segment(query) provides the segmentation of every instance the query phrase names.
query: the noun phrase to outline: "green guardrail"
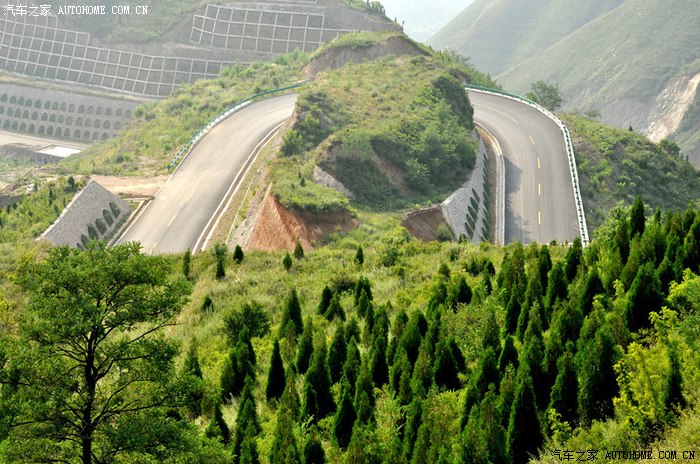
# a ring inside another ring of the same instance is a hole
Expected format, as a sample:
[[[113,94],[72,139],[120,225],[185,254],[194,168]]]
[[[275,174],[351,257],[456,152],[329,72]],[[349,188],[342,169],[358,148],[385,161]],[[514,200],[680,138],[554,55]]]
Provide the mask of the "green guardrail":
[[[302,82],[285,87],[261,92],[257,93],[235,103],[210,120],[195,133],[175,156],[167,166],[168,171],[174,170],[180,160],[186,157],[198,140],[204,135],[214,126],[234,112],[252,101],[258,98],[273,94],[295,89],[306,84]]]

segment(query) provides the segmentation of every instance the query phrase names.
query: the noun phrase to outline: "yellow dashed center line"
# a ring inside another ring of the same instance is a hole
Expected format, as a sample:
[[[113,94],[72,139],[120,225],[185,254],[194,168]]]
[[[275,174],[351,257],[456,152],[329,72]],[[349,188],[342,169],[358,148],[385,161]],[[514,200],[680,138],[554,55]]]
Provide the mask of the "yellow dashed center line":
[[[542,169],[541,168],[540,158],[538,156],[537,161],[538,169]]]
[[[149,254],[153,254],[153,252],[155,249],[158,243],[159,242],[155,242],[152,246],[150,250]]]
[[[538,211],[538,224],[542,225],[541,224],[541,211]]]
[[[223,148],[220,148],[217,152],[215,158],[218,159],[222,153],[223,152]]]
[[[192,197],[195,192],[195,190],[192,190],[188,197],[187,196],[187,200],[185,201],[189,201]]]
[[[535,142],[531,135],[528,135],[529,138],[532,144],[535,145]]]
[[[538,183],[538,195],[541,196],[541,183]]]
[[[175,214],[171,219],[167,225],[167,227],[170,227],[178,215],[178,213],[175,213]]]

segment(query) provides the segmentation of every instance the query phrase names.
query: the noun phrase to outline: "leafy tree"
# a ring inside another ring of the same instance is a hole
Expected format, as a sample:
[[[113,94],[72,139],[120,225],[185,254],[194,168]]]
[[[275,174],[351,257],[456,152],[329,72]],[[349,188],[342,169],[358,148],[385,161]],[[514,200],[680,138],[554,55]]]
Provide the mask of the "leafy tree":
[[[237,244],[234,249],[233,256],[232,254],[232,259],[238,264],[242,263],[244,259],[244,253],[241,246]]]
[[[279,341],[275,338],[268,375],[266,390],[266,398],[268,401],[274,398],[280,398],[283,394],[286,382],[285,375],[285,371],[279,347]]]
[[[346,360],[347,354],[347,347],[345,339],[345,329],[343,324],[341,323],[337,328],[335,332],[329,349],[328,360],[329,373],[331,381],[334,384],[341,380],[343,370],[343,366]]]
[[[190,279],[191,263],[191,252],[188,248],[185,253],[183,257],[183,266],[182,264],[183,273],[184,277],[188,280]]]
[[[223,279],[225,276],[225,265],[228,249],[226,245],[222,243],[216,243],[212,251],[212,255],[214,256],[216,263],[216,271],[215,275],[217,279]]]
[[[290,254],[287,252],[284,257],[282,263],[286,271],[290,271],[293,263]]]
[[[531,456],[537,455],[537,450],[542,444],[544,440],[533,388],[530,378],[526,371],[518,375],[519,380],[511,410],[507,432],[507,451],[512,460],[513,464],[524,464],[528,462]]]
[[[303,332],[298,347],[296,362],[297,371],[301,374],[306,374],[314,350],[313,339],[313,323],[311,318],[307,316],[306,322],[303,327]]]
[[[356,414],[349,390],[350,387],[345,379],[342,383],[342,391],[339,405],[334,419],[333,430],[335,442],[341,450],[346,450],[350,442],[352,432],[352,428],[356,418]]]
[[[558,84],[548,84],[541,80],[531,84],[531,91],[527,93],[524,97],[539,104],[550,111],[556,111],[562,105],[562,100]]]
[[[109,248],[103,242],[92,242],[84,251],[61,246],[53,248],[45,260],[37,263],[23,263],[19,268],[17,280],[27,292],[26,318],[21,321],[15,347],[6,354],[16,369],[14,393],[8,400],[13,413],[9,433],[10,447],[23,454],[22,461],[79,461],[86,464],[99,460],[112,460],[122,454],[143,452],[147,455],[165,439],[164,433],[177,433],[177,425],[165,416],[169,409],[181,404],[182,385],[179,377],[172,375],[173,359],[177,351],[171,343],[157,336],[173,319],[182,306],[190,287],[185,280],[168,282],[170,267],[164,259],[139,254],[140,244],[132,243]],[[140,423],[147,419],[156,430],[148,430],[137,440],[127,440],[129,427]],[[15,409],[12,403],[19,400],[21,406]]]
[[[280,332],[279,336],[282,337],[286,328],[287,324],[292,323],[294,327],[294,335],[300,335],[304,329],[301,312],[301,308],[297,293],[295,288],[292,288],[289,296],[286,301],[280,324]]]
[[[242,308],[232,310],[224,317],[225,331],[232,343],[236,342],[244,328],[247,329],[250,337],[263,337],[269,333],[270,329],[270,321],[267,313],[260,304],[254,301],[244,304]]]

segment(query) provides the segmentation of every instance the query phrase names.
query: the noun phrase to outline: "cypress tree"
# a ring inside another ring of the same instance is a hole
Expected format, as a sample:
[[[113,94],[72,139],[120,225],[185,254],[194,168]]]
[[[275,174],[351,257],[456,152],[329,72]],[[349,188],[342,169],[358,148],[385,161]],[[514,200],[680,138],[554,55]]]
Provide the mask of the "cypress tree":
[[[354,290],[354,306],[357,307],[359,303],[359,300],[361,296],[362,290],[364,290],[368,298],[371,302],[373,299],[373,295],[371,289],[371,284],[367,278],[363,276],[360,276],[357,281]]]
[[[357,380],[355,389],[354,406],[357,416],[357,420],[364,425],[374,421],[374,411],[376,400],[374,393],[374,388],[370,374],[366,364],[368,363],[363,363]]]
[[[223,417],[220,401],[215,401],[214,415],[210,423],[207,428],[205,433],[207,437],[213,438],[215,437],[219,439],[223,444],[228,445],[230,441],[230,431]]]
[[[506,307],[505,324],[504,330],[506,334],[511,335],[516,334],[518,323],[520,316],[522,310],[520,304],[516,295],[513,295],[508,302]]]
[[[293,263],[290,255],[287,251],[284,256],[282,262],[284,269],[289,272],[291,269]]]
[[[341,379],[343,371],[343,366],[347,356],[347,346],[345,340],[345,332],[344,325],[341,323],[337,328],[329,348],[328,361],[329,372],[331,381],[334,385]]]
[[[457,375],[458,371],[457,363],[454,357],[448,341],[443,338],[438,344],[436,350],[434,368],[434,381],[436,386],[449,390],[458,390],[461,386],[459,379]]]
[[[272,446],[270,457],[270,462],[276,464],[301,464],[301,460],[294,432],[294,421],[286,409],[281,408],[277,416],[277,421],[274,434],[274,440]]]
[[[325,316],[327,312],[333,297],[333,293],[331,289],[326,285],[325,285],[322,291],[321,299],[318,306],[317,313],[319,315]]]
[[[297,370],[301,375],[306,373],[314,350],[313,339],[313,323],[311,317],[307,317],[306,322],[303,327],[303,332],[298,346],[296,364]]]
[[[572,282],[576,276],[578,268],[582,261],[582,244],[580,238],[576,236],[576,238],[567,252],[565,260],[565,270],[568,282]]]
[[[584,282],[579,299],[579,309],[584,316],[590,313],[593,307],[593,302],[596,295],[604,293],[603,285],[595,268],[592,268],[588,273]]]
[[[498,359],[498,369],[501,373],[505,372],[506,366],[511,363],[516,371],[519,365],[518,358],[518,354],[514,344],[514,337],[510,335],[506,337],[506,338]]]
[[[548,275],[548,283],[545,298],[543,303],[548,327],[551,322],[553,309],[557,301],[558,300],[565,301],[567,296],[567,285],[563,262],[559,261],[552,268]]]
[[[661,283],[652,263],[646,263],[640,267],[628,293],[627,316],[628,326],[631,331],[635,331],[649,326],[649,314],[653,311],[659,311],[664,303],[664,297],[661,291]]]
[[[668,383],[666,398],[665,402],[667,409],[677,412],[686,407],[687,403],[683,394],[683,383],[682,372],[677,347],[674,341],[670,345],[668,349],[669,360],[671,371]]]
[[[460,275],[454,282],[450,289],[449,294],[450,305],[454,312],[457,308],[458,304],[468,305],[472,300],[473,293],[464,276]]]
[[[622,265],[626,264],[630,251],[630,240],[629,242],[630,235],[629,224],[625,213],[618,221],[616,229],[615,238],[615,242],[620,255]]]
[[[402,307],[394,319],[391,330],[391,335],[387,352],[387,363],[392,366],[394,363],[400,341],[402,337],[403,331],[408,322],[408,317]]]
[[[254,354],[243,340],[240,340],[234,349],[230,351],[229,357],[225,360],[221,376],[221,394],[222,401],[228,402],[234,397],[240,394],[244,386],[246,377],[250,376],[254,381],[255,377],[255,363]]]
[[[292,288],[289,296],[286,301],[285,306],[280,324],[280,332],[279,337],[282,338],[284,332],[283,331],[290,322],[294,324],[294,335],[300,335],[303,330],[303,324],[301,312],[301,308],[297,293],[295,288]]]
[[[285,388],[280,401],[281,409],[285,409],[290,416],[295,421],[301,417],[301,406],[299,397],[297,393],[295,379],[295,375],[291,368],[286,372],[286,381]]]
[[[524,464],[528,462],[531,456],[535,456],[544,439],[542,432],[532,384],[529,376],[526,371],[519,375],[519,381],[510,415],[507,433],[507,451],[511,458],[513,464]]]
[[[192,385],[187,393],[186,404],[190,417],[194,418],[199,417],[202,413],[202,401],[204,393],[204,386],[202,373],[198,358],[197,343],[193,337],[184,362],[183,371],[185,375],[191,376],[192,380]]]
[[[240,451],[240,458],[236,461],[242,464],[260,464],[259,456],[256,443],[253,432],[250,427],[245,431],[246,437],[241,444]],[[235,455],[234,456],[234,462],[236,462]]]
[[[548,275],[552,268],[552,263],[550,254],[549,249],[547,245],[542,245],[539,249],[537,256],[537,271],[540,283],[540,288],[543,290],[548,287]]]
[[[299,260],[303,258],[304,258],[304,250],[300,242],[299,238],[298,236],[295,243],[295,247],[293,253],[295,259]]]
[[[242,263],[244,259],[244,253],[240,245],[237,244],[234,249],[234,251],[232,257],[234,261],[238,264]]]
[[[360,296],[357,303],[356,310],[358,315],[361,319],[365,319],[367,317],[371,303],[365,289],[362,287]]]
[[[521,356],[520,364],[526,364],[527,368],[536,396],[538,406],[543,410],[549,400],[546,377],[542,363],[544,356],[544,346],[540,320],[537,309],[533,307],[531,311],[530,322],[525,334],[523,350]]]
[[[450,336],[448,340],[449,346],[451,351],[457,367],[458,373],[466,373],[466,360],[460,348],[457,344],[453,336]]]
[[[232,453],[234,456],[234,464],[244,462],[239,459],[242,455],[242,446],[244,442],[249,442],[254,441],[254,437],[262,430],[257,416],[255,400],[252,393],[253,387],[253,382],[251,378],[247,377],[245,382],[245,386],[242,392],[238,415],[236,421],[236,427],[233,438],[232,445]],[[248,457],[257,457],[257,449],[251,449],[248,452],[252,455]]]
[[[405,328],[403,331],[400,344],[405,349],[412,366],[416,362],[423,337],[427,330],[427,322],[422,314],[418,311],[414,311]]]
[[[497,368],[496,359],[493,350],[489,347],[481,353],[478,365],[472,382],[475,404],[481,401],[492,384],[494,390],[497,390],[500,380],[500,374]],[[463,411],[468,414],[471,406],[467,410]]]
[[[589,315],[584,323],[577,346],[577,352],[575,359],[579,387],[578,391],[578,414],[581,421],[584,425],[588,425],[594,420],[603,419],[613,414],[613,399],[618,393],[617,379],[613,367],[618,358],[615,342],[612,332],[604,317],[601,310],[596,310]]]
[[[314,390],[317,407],[317,417],[314,419],[317,421],[331,414],[335,411],[335,405],[332,394],[330,389],[331,383],[328,371],[326,356],[327,356],[327,351],[324,338],[319,345],[315,347],[311,363],[305,377],[305,382]]]
[[[700,268],[700,213],[694,221],[685,237],[683,245],[683,266],[690,269],[692,271],[697,273]]]
[[[401,348],[397,354],[397,358],[391,369],[390,376],[391,388],[398,398],[401,405],[405,405],[409,404],[412,398],[411,381],[411,366],[407,355],[405,349]]]
[[[414,396],[425,397],[433,383],[433,378],[434,378],[432,366],[433,366],[432,357],[433,347],[431,342],[426,337],[421,345],[418,357],[414,365],[411,382],[411,386]]]
[[[311,434],[304,447],[303,454],[303,464],[325,464],[325,453],[321,442],[318,437],[317,429],[314,427]]]
[[[302,407],[300,415],[301,420],[304,421],[310,420],[314,423],[317,423],[319,419],[319,410],[316,392],[310,382],[305,380],[303,390],[303,394]]]
[[[630,238],[633,238],[638,235],[640,236],[644,233],[645,227],[645,211],[643,203],[640,197],[638,195],[630,211],[630,222],[629,226],[630,234]]]
[[[482,351],[490,347],[496,353],[500,352],[501,342],[500,344],[499,328],[496,320],[495,311],[491,311],[488,316],[486,323],[482,330],[481,345]]]
[[[216,279],[223,279],[225,276],[225,266],[226,258],[228,250],[226,245],[222,243],[217,243],[212,250],[212,253],[215,259],[216,263],[216,270],[215,275]]]
[[[351,398],[347,381],[343,380],[342,384],[342,393],[336,414],[334,419],[333,430],[335,442],[341,450],[346,450],[350,442],[353,425],[356,419],[356,413]]]
[[[406,458],[406,461],[409,461],[414,451],[414,446],[417,440],[419,428],[422,422],[423,410],[423,401],[420,397],[416,397],[410,404],[406,413],[406,425],[404,433],[404,450]]]
[[[551,391],[549,409],[555,409],[561,416],[562,420],[567,422],[573,426],[577,424],[577,410],[578,384],[574,362],[574,356],[572,352],[573,346],[572,342],[568,343],[566,351],[562,355],[557,362],[557,369],[558,371],[554,385]]]
[[[345,321],[346,317],[345,312],[340,303],[340,298],[338,293],[334,293],[332,297],[327,310],[325,316],[328,321],[332,321],[337,316],[341,321]]]
[[[462,450],[459,462],[466,464],[509,464],[506,453],[506,430],[501,424],[498,412],[497,397],[493,392],[488,392],[483,401],[472,408],[462,438]]]
[[[361,245],[358,245],[356,251],[354,260],[356,264],[361,265],[359,266],[363,265],[364,261],[364,254],[363,249]]]
[[[361,358],[358,346],[354,339],[351,339],[347,346],[347,353],[345,362],[343,366],[343,374],[347,380],[350,387],[350,392],[352,396],[354,396],[356,383],[361,364]]]
[[[380,388],[389,381],[389,369],[387,363],[387,348],[388,326],[388,317],[385,310],[381,309],[377,314],[377,321],[374,327],[372,339],[372,344],[370,350],[370,370],[372,379],[375,385]]]
[[[284,367],[280,352],[279,343],[275,338],[268,376],[266,390],[266,398],[269,402],[273,398],[280,398],[284,391],[286,383]]]
[[[188,280],[190,279],[191,263],[191,250],[187,249],[183,257],[183,273],[184,277]]]
[[[360,330],[357,318],[353,316],[348,319],[347,325],[346,323],[345,330],[346,344],[350,343],[351,339],[354,339],[356,343],[360,343]]]

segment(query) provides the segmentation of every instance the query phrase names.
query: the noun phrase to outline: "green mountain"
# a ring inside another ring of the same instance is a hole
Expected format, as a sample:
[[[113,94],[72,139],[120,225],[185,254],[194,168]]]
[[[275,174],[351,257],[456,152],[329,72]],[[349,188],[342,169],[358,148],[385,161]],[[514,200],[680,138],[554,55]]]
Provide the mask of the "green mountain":
[[[700,138],[696,134],[700,125],[697,110],[700,106],[696,89],[700,80],[700,31],[697,27],[700,12],[694,0],[633,0],[606,2],[594,8],[586,2],[583,10],[573,7],[572,2],[554,1],[538,2],[525,14],[517,9],[513,0],[494,0],[472,5],[430,41],[433,46],[450,46],[471,58],[478,67],[496,74],[500,83],[515,92],[524,92],[537,80],[558,83],[564,98],[564,110],[598,110],[604,121],[626,128],[630,126],[657,141],[667,137],[677,141],[685,154],[697,165],[700,161]],[[461,34],[455,34],[452,43],[446,40],[450,33],[461,27],[465,31]],[[499,56],[489,62],[483,55]]]

